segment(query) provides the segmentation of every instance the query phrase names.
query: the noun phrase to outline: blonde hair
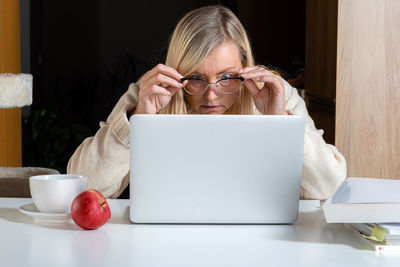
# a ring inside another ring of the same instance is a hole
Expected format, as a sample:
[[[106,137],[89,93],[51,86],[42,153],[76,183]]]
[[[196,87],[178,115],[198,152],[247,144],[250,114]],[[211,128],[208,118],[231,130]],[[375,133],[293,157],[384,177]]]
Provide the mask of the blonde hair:
[[[207,6],[192,11],[186,14],[178,23],[171,37],[165,64],[175,69],[185,77],[195,71],[204,61],[207,57],[215,51],[218,46],[227,41],[238,46],[243,67],[254,65],[254,60],[248,38],[245,30],[239,20],[229,9],[222,6]],[[252,114],[255,109],[253,100],[249,92],[245,87],[241,89],[234,105],[226,112],[230,114]],[[185,100],[182,88],[172,98],[170,102],[160,113],[175,114],[183,114],[190,113],[189,105]]]

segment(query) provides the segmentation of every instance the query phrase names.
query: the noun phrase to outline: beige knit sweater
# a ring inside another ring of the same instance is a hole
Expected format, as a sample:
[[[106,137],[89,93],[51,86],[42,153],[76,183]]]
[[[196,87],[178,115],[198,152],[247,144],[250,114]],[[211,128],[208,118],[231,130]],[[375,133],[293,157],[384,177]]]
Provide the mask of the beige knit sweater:
[[[100,191],[104,196],[116,199],[129,184],[130,155],[129,148],[129,124],[127,113],[136,107],[138,100],[138,84],[132,83],[126,93],[122,96],[105,122],[100,122],[100,128],[95,135],[84,140],[74,153],[69,161],[67,169],[68,173],[88,175],[88,187]],[[305,140],[303,160],[303,169],[301,185],[301,199],[326,199],[334,192],[346,176],[346,162],[344,158],[333,145],[326,144],[322,136],[324,130],[317,130],[312,119],[308,114],[304,101],[298,94],[296,89],[285,82],[286,111],[290,114],[303,115],[306,119]]]

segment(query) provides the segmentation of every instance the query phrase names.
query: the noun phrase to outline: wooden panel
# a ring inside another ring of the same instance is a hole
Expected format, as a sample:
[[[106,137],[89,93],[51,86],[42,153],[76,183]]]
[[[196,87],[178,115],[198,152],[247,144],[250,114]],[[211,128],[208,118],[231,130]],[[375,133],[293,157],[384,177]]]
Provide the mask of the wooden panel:
[[[0,73],[20,73],[20,41],[19,18],[19,0],[0,0]],[[21,109],[0,109],[0,166],[21,166],[22,162],[21,127]]]
[[[306,92],[324,97],[335,98],[336,80],[336,58],[337,22],[337,0],[307,0],[306,7]]]
[[[22,141],[21,132],[21,109],[17,108],[12,109],[0,109],[0,149],[1,147],[0,156],[0,166],[18,167],[22,165],[22,158],[21,151],[22,153],[21,139]]]
[[[400,99],[400,9],[400,1],[396,0],[377,1],[373,0],[339,0],[338,13],[338,45],[337,68],[337,95],[336,118],[336,144],[347,160],[348,166],[348,176],[376,177],[400,179],[400,117],[399,113]]]
[[[0,65],[0,73],[10,72],[11,73],[20,73],[20,50],[19,9],[19,0],[0,0]]]

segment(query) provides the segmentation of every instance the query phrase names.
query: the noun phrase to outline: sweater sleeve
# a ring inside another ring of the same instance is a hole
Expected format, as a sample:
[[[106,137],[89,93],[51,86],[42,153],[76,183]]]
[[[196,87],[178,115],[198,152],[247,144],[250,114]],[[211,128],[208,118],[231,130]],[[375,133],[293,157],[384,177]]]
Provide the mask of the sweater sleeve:
[[[117,198],[128,185],[129,181],[130,156],[129,147],[129,124],[127,112],[131,111],[136,107],[138,100],[138,88],[136,84],[131,84],[128,89],[120,99],[105,122],[100,122],[100,129],[96,132],[95,136],[85,139],[81,145],[76,150],[68,162],[67,173],[79,174],[88,176],[88,188],[97,190],[102,193],[105,197],[112,198]]]
[[[296,88],[291,87],[285,80],[285,87],[286,109],[288,113],[295,115],[300,115],[304,116],[306,120],[303,162],[303,168],[301,186],[301,199],[326,199],[331,196],[346,177],[346,162],[344,158],[335,146],[326,143],[323,138],[323,130],[317,130],[313,121],[307,111],[304,100],[298,95]]]

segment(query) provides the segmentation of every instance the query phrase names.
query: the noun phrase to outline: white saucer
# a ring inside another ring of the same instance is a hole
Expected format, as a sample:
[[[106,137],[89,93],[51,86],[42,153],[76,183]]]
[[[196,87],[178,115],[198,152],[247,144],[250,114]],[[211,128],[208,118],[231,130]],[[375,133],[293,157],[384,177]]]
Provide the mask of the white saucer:
[[[46,222],[51,222],[55,223],[55,222],[59,223],[60,222],[62,223],[67,222],[71,220],[71,215],[68,213],[45,213],[39,212],[34,203],[28,203],[30,204],[26,204],[19,207],[19,211],[35,219],[36,220]]]

